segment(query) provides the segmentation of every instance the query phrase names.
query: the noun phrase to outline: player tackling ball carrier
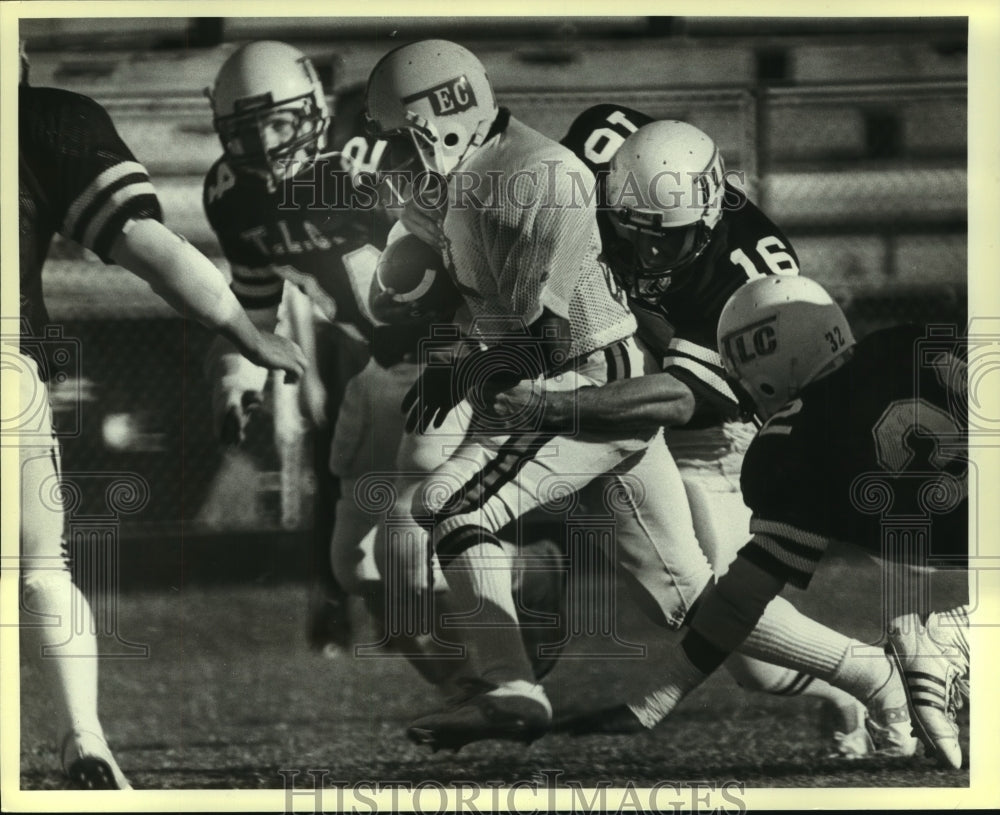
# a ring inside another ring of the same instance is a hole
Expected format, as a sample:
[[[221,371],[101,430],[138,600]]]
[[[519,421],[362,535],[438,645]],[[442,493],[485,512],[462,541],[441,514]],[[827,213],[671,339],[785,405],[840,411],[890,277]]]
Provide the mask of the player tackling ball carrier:
[[[408,541],[428,534],[452,593],[480,612],[479,625],[465,634],[478,671],[465,696],[450,707],[415,721],[408,732],[414,740],[436,746],[455,746],[483,738],[532,739],[549,728],[552,710],[542,687],[534,682],[516,630],[509,575],[496,534],[502,526],[548,500],[547,484],[577,493],[597,488],[589,506],[606,508],[615,517],[614,557],[642,605],[661,627],[681,627],[713,575],[694,533],[683,485],[658,428],[642,430],[611,424],[595,434],[517,425],[523,414],[499,423],[489,413],[491,391],[510,385],[511,360],[504,348],[515,334],[482,331],[486,321],[520,325],[519,346],[528,341],[535,368],[519,367],[513,380],[534,381],[546,393],[629,379],[642,374],[645,360],[632,335],[636,327],[624,294],[599,259],[599,231],[592,199],[580,202],[578,183],[594,180],[587,167],[568,150],[520,123],[497,104],[484,69],[474,55],[454,43],[431,40],[398,48],[380,61],[369,78],[368,112],[379,137],[389,141],[390,170],[410,161],[446,180],[447,199],[438,213],[405,209],[403,219],[414,233],[440,246],[475,322],[467,355],[427,370],[407,400],[411,424],[419,432],[471,403],[485,430],[467,439],[425,487],[414,489],[399,502],[399,517],[409,517]],[[885,660],[854,660],[842,671],[842,647],[817,666],[835,685],[882,708],[906,706],[901,683]],[[801,616],[788,604],[774,601],[742,648],[754,657],[772,654],[791,625],[812,644],[814,632],[801,633]],[[609,487],[621,498],[606,502]],[[435,502],[428,499],[434,485],[440,491]],[[477,374],[486,387],[473,388]],[[428,581],[427,569],[413,578]]]
[[[896,600],[888,633],[889,650],[902,671],[913,717],[925,746],[945,765],[956,769],[963,763],[956,714],[969,690],[968,602],[942,607],[917,582],[934,563],[966,571],[968,544],[967,376],[961,342],[914,326],[887,328],[856,342],[842,310],[819,284],[805,278],[778,276],[752,281],[734,292],[719,317],[718,348],[730,380],[747,395],[764,424],[747,452],[741,478],[744,497],[753,512],[749,541],[714,588],[704,596],[662,687],[627,705],[634,715],[649,724],[663,718],[748,636],[769,602],[788,584],[806,589],[830,541],[848,541],[882,560],[884,568],[910,584]]]
[[[643,427],[662,425],[685,486],[697,537],[717,577],[726,571],[746,537],[750,515],[739,489],[739,474],[744,452],[757,428],[742,416],[738,399],[725,380],[715,338],[719,315],[729,295],[749,280],[775,274],[798,275],[799,261],[788,237],[746,196],[742,172],[727,169],[714,139],[693,125],[677,120],[657,121],[638,111],[616,104],[597,104],[577,116],[562,141],[595,172],[603,258],[625,291],[638,322],[640,343],[649,349],[654,362],[645,376],[574,394],[546,394],[543,423],[554,428],[573,412],[579,425],[594,430],[613,424]],[[725,666],[743,688],[786,696],[809,695],[823,700],[831,719],[834,757],[857,758],[875,751],[906,755],[916,747],[915,739],[867,720],[866,708],[856,698],[816,677],[734,653]],[[575,732],[606,732],[637,727],[635,717],[615,722],[585,714],[559,722]],[[523,386],[497,395],[496,411],[516,410],[528,395]],[[830,629],[814,628],[829,648],[846,639]]]

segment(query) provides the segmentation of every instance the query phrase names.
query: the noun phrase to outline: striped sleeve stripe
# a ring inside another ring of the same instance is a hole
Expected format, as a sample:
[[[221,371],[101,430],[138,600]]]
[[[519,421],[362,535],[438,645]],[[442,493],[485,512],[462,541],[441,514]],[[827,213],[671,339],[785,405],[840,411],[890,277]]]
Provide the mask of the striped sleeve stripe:
[[[813,567],[806,571],[794,567],[768,549],[758,543],[758,538],[756,537],[744,546],[739,555],[762,570],[776,577],[801,589],[807,588],[813,574]]]
[[[721,370],[724,367],[720,356],[717,352],[698,344],[682,338],[676,337],[670,341],[668,353],[672,352],[699,360],[715,367]]]
[[[117,209],[134,197],[145,195],[156,195],[144,166],[135,161],[123,161],[103,171],[80,193],[67,210],[63,225],[63,233],[91,249],[94,236]],[[92,243],[84,243],[89,235]]]
[[[605,362],[607,369],[606,378],[608,382],[632,378],[632,369],[628,346],[620,341],[604,348]]]
[[[106,254],[106,249],[99,238],[103,237],[107,242],[107,227],[116,220],[122,223],[130,216],[139,217],[152,205],[158,211],[155,188],[149,180],[142,181],[137,177],[130,177],[121,181],[121,186],[114,189],[107,188],[95,199],[93,210],[85,210],[82,217],[77,223],[77,231],[83,228],[84,232],[79,241],[82,245],[102,255]]]
[[[750,532],[771,535],[786,539],[818,552],[821,554],[826,550],[828,541],[824,536],[808,532],[790,524],[762,519],[754,517],[750,522]]]
[[[148,180],[148,175],[143,165],[134,161],[122,161],[103,171],[85,188],[67,210],[64,225],[67,234],[75,232],[77,227],[77,222],[84,211],[101,191],[128,176],[136,175]]]
[[[759,534],[755,534],[753,539],[755,544],[793,571],[802,575],[809,575],[813,574],[823,553],[787,540],[782,540]]]
[[[723,378],[697,361],[683,357],[667,356],[664,360],[664,371],[668,371],[672,367],[681,368],[690,372],[696,376],[698,380],[718,393],[724,398],[735,403],[739,402],[733,391]]]

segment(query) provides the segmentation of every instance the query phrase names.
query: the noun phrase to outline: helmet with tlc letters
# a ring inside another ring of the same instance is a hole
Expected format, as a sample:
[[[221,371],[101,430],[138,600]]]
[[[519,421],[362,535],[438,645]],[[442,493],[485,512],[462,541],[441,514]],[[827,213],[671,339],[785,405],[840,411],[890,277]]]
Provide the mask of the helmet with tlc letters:
[[[835,369],[848,360],[855,341],[850,326],[842,310],[821,285],[805,277],[786,275],[772,275],[753,280],[739,287],[730,297],[721,313],[717,331],[718,349],[727,373],[752,399],[761,418],[767,419],[791,400],[809,383]]]

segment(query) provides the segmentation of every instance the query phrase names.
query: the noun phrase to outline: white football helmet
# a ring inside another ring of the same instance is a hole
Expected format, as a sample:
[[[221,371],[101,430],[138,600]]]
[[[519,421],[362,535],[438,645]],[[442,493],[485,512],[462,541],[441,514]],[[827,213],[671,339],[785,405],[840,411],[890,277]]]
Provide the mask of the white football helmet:
[[[259,41],[245,45],[233,53],[220,68],[212,88],[205,90],[213,108],[213,123],[229,162],[235,171],[248,171],[264,177],[273,185],[300,172],[312,163],[325,147],[327,131],[331,118],[323,88],[312,63],[301,51],[284,43],[271,41]]]
[[[492,87],[483,65],[469,50],[453,42],[442,40],[425,40],[402,46],[388,53],[376,64],[369,77],[366,94],[367,117],[373,134],[390,142],[388,169],[401,170],[415,157],[419,157],[424,169],[447,177],[463,159],[482,143],[499,110]]]
[[[761,418],[768,418],[795,397],[805,385],[845,363],[855,342],[850,326],[843,312],[822,286],[810,279],[799,276],[773,275],[749,281],[733,293],[722,310],[717,331],[718,348],[726,371],[751,397]]]
[[[625,261],[630,269],[617,271],[632,278],[624,281],[634,296],[652,304],[658,303],[666,290],[687,281],[683,273],[705,250],[722,215],[724,194],[724,167],[721,155],[713,140],[699,129],[685,122],[666,120],[653,122],[639,128],[624,141],[611,159],[606,184],[608,214],[617,235],[632,247]]]

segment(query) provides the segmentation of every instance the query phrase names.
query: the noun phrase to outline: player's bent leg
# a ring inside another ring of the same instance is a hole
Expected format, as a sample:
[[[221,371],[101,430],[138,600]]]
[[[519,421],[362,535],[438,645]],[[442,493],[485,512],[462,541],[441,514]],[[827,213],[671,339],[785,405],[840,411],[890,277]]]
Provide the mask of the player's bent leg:
[[[865,706],[848,693],[831,685],[826,681],[794,669],[782,667],[735,652],[724,662],[724,667],[742,689],[785,697],[814,697],[823,700],[820,716],[819,729],[822,738],[832,743],[832,749],[826,752],[827,757],[838,757],[850,759],[861,758],[873,752],[875,748],[866,726],[867,714]]]
[[[50,564],[46,570],[32,568],[24,572],[22,579],[22,600],[25,610],[34,616],[21,628],[24,651],[38,668],[50,697],[55,702],[56,724],[61,740],[60,758],[71,789],[132,789],[105,740],[98,714],[98,659],[97,644],[90,622],[91,611],[86,599],[72,581],[68,570],[55,568]],[[81,613],[85,616],[82,626],[74,626],[74,618]]]
[[[307,638],[310,648],[329,655],[349,647],[353,638],[348,593],[334,575],[330,562],[330,543],[335,532],[335,499],[340,489],[336,478],[329,472],[328,463],[331,434],[324,429],[313,429],[311,433],[313,458],[312,465],[316,486],[310,535],[310,581],[308,609]]]
[[[372,560],[376,567],[376,579],[364,582],[364,595],[369,611],[382,627],[379,642],[368,644],[362,648],[386,648],[406,657],[421,675],[447,696],[455,691],[449,684],[454,677],[468,672],[467,652],[442,625],[442,618],[452,611],[448,587],[430,550],[430,537],[426,529],[408,514],[400,514],[385,519],[369,531],[360,545],[361,552],[372,551]],[[418,484],[402,491],[400,507],[413,500]]]
[[[556,540],[552,530],[529,523],[524,529],[530,540],[518,547],[503,540],[504,547],[511,551],[513,568],[513,587],[523,646],[532,665],[535,679],[539,681],[551,672],[558,662],[559,654],[568,637],[568,611],[566,603],[566,570],[560,566],[564,560],[563,548]]]
[[[746,690],[781,696],[808,696],[822,700],[819,725],[820,736],[832,746],[824,751],[827,756],[851,759],[864,757],[875,749],[866,726],[867,715],[865,706],[849,694],[823,680],[802,672],[735,653],[726,660],[724,667],[740,687]],[[717,579],[725,573],[748,537],[751,512],[744,502],[738,484],[739,456],[732,454],[724,459],[707,461],[679,460],[678,467],[687,493],[696,535]]]

